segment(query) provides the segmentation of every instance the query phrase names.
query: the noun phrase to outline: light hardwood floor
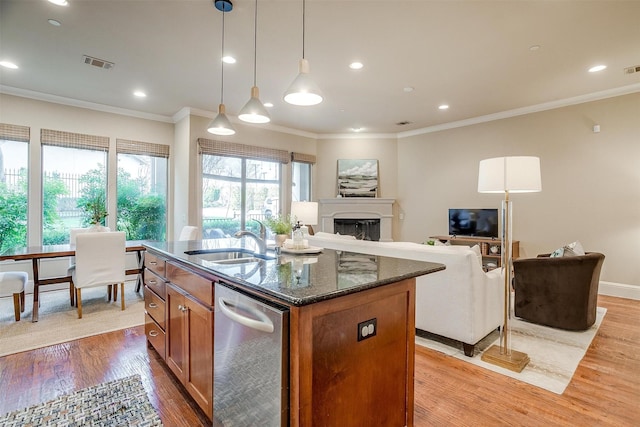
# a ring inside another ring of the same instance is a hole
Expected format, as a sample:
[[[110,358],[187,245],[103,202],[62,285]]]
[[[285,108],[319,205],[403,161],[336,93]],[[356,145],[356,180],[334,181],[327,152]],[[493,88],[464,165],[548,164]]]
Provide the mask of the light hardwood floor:
[[[415,381],[415,426],[492,426],[507,425],[530,426],[640,426],[640,301],[600,296],[598,305],[609,309],[602,325],[564,394],[558,395],[424,348],[417,347]],[[152,404],[157,408],[166,426],[207,426],[211,424],[185,394],[170,372],[161,364],[157,354],[146,346],[143,326],[0,358],[0,414],[44,401],[77,389],[137,373],[141,375]]]

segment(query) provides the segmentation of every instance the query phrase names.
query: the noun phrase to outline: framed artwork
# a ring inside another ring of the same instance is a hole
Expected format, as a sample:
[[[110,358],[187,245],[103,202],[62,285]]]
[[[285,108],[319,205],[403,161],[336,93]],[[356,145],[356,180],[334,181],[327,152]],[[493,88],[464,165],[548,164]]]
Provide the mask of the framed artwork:
[[[342,197],[377,197],[378,189],[378,161],[374,159],[339,159],[337,166],[338,195]]]

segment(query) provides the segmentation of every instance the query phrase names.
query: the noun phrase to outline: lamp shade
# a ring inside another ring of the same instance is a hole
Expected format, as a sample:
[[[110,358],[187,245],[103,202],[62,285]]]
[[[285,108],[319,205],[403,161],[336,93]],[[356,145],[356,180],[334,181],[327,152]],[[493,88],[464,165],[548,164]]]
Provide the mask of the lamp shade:
[[[287,103],[300,106],[309,106],[318,104],[323,101],[323,96],[319,88],[310,76],[309,71],[310,70],[309,63],[306,59],[301,59],[299,63],[299,74],[289,87],[284,95],[284,99]]]
[[[540,158],[531,156],[512,156],[510,157],[500,157],[487,159],[480,161],[478,177],[478,192],[483,193],[514,193],[541,192]]]
[[[224,104],[219,104],[219,112],[217,116],[210,122],[207,128],[208,132],[213,134],[220,135],[231,135],[235,134],[235,130],[231,124],[225,113],[225,108]]]
[[[297,221],[303,224],[308,225],[318,225],[318,202],[303,202],[293,201],[291,207],[291,216]]]
[[[251,123],[266,123],[270,121],[270,116],[263,104],[259,99],[259,91],[257,86],[253,86],[251,90],[251,98],[240,111],[238,117],[241,120]]]

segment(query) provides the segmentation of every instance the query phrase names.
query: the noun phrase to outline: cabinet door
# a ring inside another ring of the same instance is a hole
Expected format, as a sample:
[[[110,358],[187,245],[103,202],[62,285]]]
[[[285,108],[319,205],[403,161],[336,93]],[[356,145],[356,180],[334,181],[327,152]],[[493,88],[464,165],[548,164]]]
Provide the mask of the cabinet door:
[[[186,301],[186,297],[174,287],[171,285],[166,286],[166,320],[166,362],[169,367],[180,380],[184,384],[186,377],[185,371],[186,367],[187,343],[187,324],[185,320]]]
[[[185,386],[190,394],[211,419],[213,412],[213,318],[213,310],[187,297],[186,302],[187,311],[185,313],[187,328],[187,365]]]

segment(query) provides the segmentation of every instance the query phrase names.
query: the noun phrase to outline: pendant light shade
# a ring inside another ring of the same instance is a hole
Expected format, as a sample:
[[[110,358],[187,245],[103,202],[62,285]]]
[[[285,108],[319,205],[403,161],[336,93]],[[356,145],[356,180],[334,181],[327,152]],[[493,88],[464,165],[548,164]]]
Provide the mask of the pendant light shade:
[[[270,116],[259,98],[259,90],[257,86],[256,79],[257,47],[257,12],[258,4],[257,0],[255,1],[254,18],[254,75],[253,86],[251,89],[251,96],[249,100],[241,110],[238,116],[240,120],[251,123],[266,123],[271,121]]]
[[[224,103],[219,105],[218,115],[208,124],[207,131],[210,133],[218,135],[232,135],[236,133],[225,113],[225,107]]]
[[[270,117],[266,109],[259,98],[259,90],[257,86],[253,86],[251,89],[251,97],[249,100],[241,110],[238,116],[240,120],[251,123],[266,123],[270,121]]]
[[[231,123],[226,115],[226,110],[223,99],[224,99],[224,62],[221,61],[222,66],[221,71],[221,101],[218,110],[218,115],[207,125],[207,132],[218,135],[226,135],[226,136],[235,134],[236,132]],[[221,57],[224,57],[224,14],[232,10],[233,6],[230,0],[218,0],[214,2],[215,7],[222,12],[222,40]]]
[[[300,106],[309,106],[318,104],[323,101],[323,96],[318,86],[312,79],[310,75],[310,68],[309,63],[305,58],[305,1],[303,0],[303,26],[302,43],[303,47],[302,52],[302,58],[299,63],[299,73],[287,90],[284,95],[284,99],[287,103]]]
[[[318,104],[323,101],[323,96],[318,86],[309,75],[309,62],[304,58],[299,61],[299,74],[285,93],[284,100],[288,103],[300,106],[309,106]]]

